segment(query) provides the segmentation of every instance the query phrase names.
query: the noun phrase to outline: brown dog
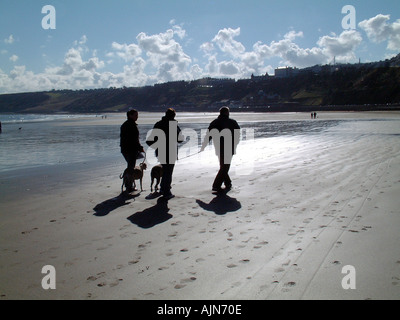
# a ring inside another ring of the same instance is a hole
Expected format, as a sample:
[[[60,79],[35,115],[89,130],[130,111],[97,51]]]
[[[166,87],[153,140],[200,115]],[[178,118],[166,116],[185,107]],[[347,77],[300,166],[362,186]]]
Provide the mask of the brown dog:
[[[129,193],[137,190],[135,180],[140,180],[140,183],[141,191],[143,191],[142,184],[143,175],[143,171],[147,169],[147,165],[144,162],[137,166],[132,170],[132,169],[127,168],[121,176],[120,174],[120,179],[124,179],[121,188],[121,192],[123,192],[123,187],[125,186],[127,192]]]
[[[154,179],[156,179],[155,192],[159,191],[158,190],[158,186],[163,173],[163,169],[161,164],[154,166],[151,171],[151,193],[153,190],[153,185]]]

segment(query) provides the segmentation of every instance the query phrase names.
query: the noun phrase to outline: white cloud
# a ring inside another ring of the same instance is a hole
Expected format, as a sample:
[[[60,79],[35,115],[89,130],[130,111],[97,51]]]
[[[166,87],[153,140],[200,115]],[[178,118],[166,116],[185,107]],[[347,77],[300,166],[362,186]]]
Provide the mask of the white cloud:
[[[298,37],[303,38],[304,36],[303,32],[301,31],[297,32],[293,30],[284,35],[284,39],[291,40],[289,41],[293,41]]]
[[[63,65],[59,67],[47,67],[43,73],[34,73],[31,71],[27,70],[26,66],[15,66],[8,75],[1,71],[0,92],[12,92],[39,91],[55,89],[77,89],[102,87],[100,69],[104,68],[104,62],[97,57],[93,56],[86,60],[81,56],[84,52],[81,47],[73,47],[68,50],[64,58]],[[14,55],[12,59],[16,61],[18,57]],[[81,41],[83,45],[86,41]]]
[[[186,36],[186,32],[181,26],[175,25],[173,27],[174,34],[175,34],[181,39],[185,38]]]
[[[277,42],[273,41],[270,45],[263,48],[263,51],[268,52],[274,56],[282,58],[285,65],[291,65],[297,67],[304,67],[317,64],[326,63],[328,59],[323,53],[321,48],[316,47],[310,48],[301,48],[293,41],[300,33],[295,33],[292,31],[285,35],[283,39]]]
[[[173,32],[181,39],[185,38],[186,36],[186,30],[183,29],[183,23],[179,25],[178,26],[175,19],[171,19],[169,22],[169,23],[172,27]]]
[[[234,38],[240,35],[240,28],[234,29],[229,28],[225,28],[221,30],[220,30],[217,35],[213,38],[212,42],[216,43],[220,50],[225,53],[232,55],[234,57],[238,57],[245,52],[245,48],[242,43],[238,42],[239,41],[234,40]]]
[[[193,65],[191,57],[185,53],[181,45],[177,40],[185,37],[185,31],[182,27],[174,26],[173,29],[169,29],[165,32],[153,35],[148,35],[144,33],[139,33],[136,38],[136,43],[122,43],[112,42],[110,50],[106,55],[107,58],[115,59],[119,58],[125,63],[120,73],[114,73],[104,70],[106,63],[96,56],[98,51],[94,50],[91,57],[85,58],[90,50],[85,46],[88,40],[86,36],[82,36],[80,40],[73,42],[73,47],[66,52],[62,65],[54,67],[47,67],[44,72],[35,74],[27,70],[26,66],[16,66],[8,75],[2,72],[1,77],[0,92],[39,91],[37,90],[94,88],[114,86],[118,87],[125,86],[140,86],[160,82],[180,80],[189,80],[201,77],[203,70],[197,63]],[[107,63],[113,63],[110,59]]]
[[[12,36],[14,35],[10,35],[8,38],[4,39],[4,42],[7,44],[13,44],[15,41],[14,37]]]
[[[134,44],[120,44],[116,42],[112,42],[112,49],[115,51],[111,53],[110,52],[109,56],[113,56],[116,55],[126,61],[130,61],[142,55],[142,51],[138,45]]]
[[[342,32],[339,36],[324,36],[319,39],[318,44],[323,49],[323,53],[329,58],[336,57],[336,60],[342,62],[350,62],[356,58],[354,53],[356,48],[361,44],[362,40],[361,34],[357,31],[353,30],[347,30]]]
[[[83,35],[80,40],[79,43],[81,45],[86,43],[87,41],[87,36],[85,35]]]
[[[76,39],[73,43],[74,46],[80,45],[81,47],[79,48],[83,49],[82,45],[83,47],[84,43],[85,45],[87,41],[88,40],[86,35],[83,35],[79,41],[77,40]],[[51,39],[50,37],[49,39]]]
[[[10,61],[15,62],[20,58],[18,56],[14,54],[15,55],[12,55],[9,59]]]
[[[219,64],[219,73],[225,76],[231,76],[233,77],[238,75],[239,73],[240,75],[240,69],[241,69],[239,64],[234,62],[235,61],[224,61],[220,63]]]
[[[206,54],[211,54],[214,50],[214,45],[210,42],[206,42],[200,45],[200,49]]]
[[[359,27],[363,29],[366,33],[369,39],[377,43],[388,41],[387,49],[391,50],[396,51],[400,50],[400,19],[399,19],[391,24],[387,22],[390,20],[390,15],[385,15],[379,14],[374,17],[367,20],[364,20],[359,23]]]
[[[347,62],[354,59],[354,51],[360,44],[362,40],[361,36],[357,31],[352,30],[343,32],[338,36],[334,35],[321,37],[317,42],[317,46],[310,48],[302,48],[293,41],[298,37],[303,37],[303,33],[292,31],[285,35],[283,39],[277,42],[272,42],[270,46],[257,43],[254,48],[263,55],[268,57],[275,56],[281,57],[284,61],[282,62],[298,67],[305,67],[318,64],[324,64],[328,63],[336,56],[337,61]]]
[[[243,44],[234,39],[240,35],[240,28],[234,29],[226,28],[219,31],[217,35],[213,38],[212,42],[203,43],[200,47],[208,61],[206,68],[210,75],[219,76],[231,76],[237,78],[247,77],[252,74],[262,74],[266,72],[271,72],[273,68],[270,66],[266,66],[266,60],[276,57],[281,58],[283,64],[299,67],[305,67],[320,64],[325,64],[331,62],[335,56],[337,61],[348,62],[355,59],[354,51],[360,45],[362,38],[360,34],[356,31],[345,31],[338,36],[334,35],[321,37],[317,42],[317,46],[310,48],[302,48],[295,42],[297,38],[304,38],[303,32],[292,30],[285,34],[281,40],[277,41],[273,41],[269,44],[263,44],[260,40],[253,45],[252,51],[247,51]],[[223,55],[232,59],[218,61],[216,49],[214,43]]]
[[[160,82],[178,80],[182,79],[187,80],[191,78],[190,71],[190,66],[193,60],[184,51],[182,47],[174,38],[175,32],[171,29],[170,29],[163,33],[152,35],[148,35],[145,33],[139,33],[136,38],[139,46],[147,56],[149,65],[156,71],[157,81]]]
[[[201,45],[200,49],[208,60],[205,70],[204,76],[219,77],[241,78],[248,77],[253,74],[265,73],[267,69],[264,64],[264,60],[268,57],[262,51],[260,47],[261,43],[258,43],[253,46],[253,51],[247,51],[244,45],[235,39],[240,35],[240,28],[233,29],[231,28],[224,28],[218,32],[211,42],[206,42]],[[229,59],[218,61],[218,48],[223,57]]]

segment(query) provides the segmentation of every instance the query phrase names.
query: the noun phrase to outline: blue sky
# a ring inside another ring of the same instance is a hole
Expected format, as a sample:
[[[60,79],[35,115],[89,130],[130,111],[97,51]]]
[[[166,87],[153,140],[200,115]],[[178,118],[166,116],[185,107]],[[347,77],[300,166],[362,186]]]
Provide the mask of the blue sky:
[[[80,89],[106,87],[141,86],[167,81],[190,80],[209,76],[214,77],[247,78],[252,74],[273,74],[276,67],[289,65],[300,68],[317,64],[332,63],[335,56],[337,62],[377,61],[392,57],[400,52],[400,8],[398,0],[279,0],[93,0],[1,0],[0,5],[0,93],[48,90],[55,89]],[[341,21],[347,14],[341,13],[344,5],[352,5],[355,10],[356,29],[344,30]],[[52,5],[55,9],[56,29],[42,29],[42,20],[47,14],[41,12],[44,5]]]

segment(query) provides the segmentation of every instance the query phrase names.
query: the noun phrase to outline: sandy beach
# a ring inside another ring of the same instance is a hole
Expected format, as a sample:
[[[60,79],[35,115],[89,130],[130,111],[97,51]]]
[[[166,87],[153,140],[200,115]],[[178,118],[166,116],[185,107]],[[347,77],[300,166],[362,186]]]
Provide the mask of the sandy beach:
[[[150,197],[150,167],[145,173],[143,192],[122,196],[120,175],[125,162],[105,161],[90,167],[87,163],[56,166],[51,170],[22,171],[17,175],[2,179],[1,187],[4,192],[0,199],[0,299],[62,299],[209,300],[338,299],[400,299],[400,113],[321,113],[318,120],[344,120],[335,125],[314,132],[274,136],[241,142],[230,172],[234,188],[224,196],[211,193],[211,185],[218,168],[218,161],[211,146],[200,154],[178,161],[173,178],[174,198],[168,201]],[[55,266],[56,274],[56,289],[42,289],[42,268],[47,265]],[[342,288],[343,267],[354,266],[356,289]],[[290,119],[309,122],[309,114],[274,115],[264,114],[264,120],[286,121]],[[84,122],[86,126],[101,123],[122,124],[123,118],[109,118]],[[181,125],[198,120],[188,116],[179,120]],[[261,117],[249,114],[245,121],[259,121]],[[152,123],[153,118],[141,117],[140,121]],[[201,119],[206,123],[212,120],[213,114]]]

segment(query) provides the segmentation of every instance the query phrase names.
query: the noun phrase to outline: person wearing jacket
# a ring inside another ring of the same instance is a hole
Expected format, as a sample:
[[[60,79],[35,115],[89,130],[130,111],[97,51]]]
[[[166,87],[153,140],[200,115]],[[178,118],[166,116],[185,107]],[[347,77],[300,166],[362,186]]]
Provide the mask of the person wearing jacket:
[[[138,127],[136,122],[138,118],[138,110],[132,109],[127,112],[127,120],[121,125],[120,132],[120,144],[121,152],[125,159],[127,163],[127,168],[134,169],[136,164],[136,160],[140,152],[144,152],[144,149],[139,140],[139,132]]]
[[[182,133],[177,121],[175,119],[176,113],[173,108],[169,108],[166,112],[162,119],[155,124],[152,131],[147,139],[146,143],[151,147],[155,149],[156,155],[163,168],[163,173],[160,185],[160,193],[167,199],[173,198],[174,196],[171,192],[172,177],[175,164],[178,158],[178,142],[182,142],[184,141]]]
[[[222,184],[225,184],[225,191],[232,189],[232,182],[228,174],[233,156],[236,152],[236,148],[240,140],[240,127],[237,122],[229,117],[230,111],[228,107],[222,107],[220,110],[220,114],[217,119],[211,122],[208,128],[208,130],[201,148],[202,152],[212,139],[214,142],[215,151],[219,159],[220,168],[212,185],[212,190],[218,192],[222,192]]]

